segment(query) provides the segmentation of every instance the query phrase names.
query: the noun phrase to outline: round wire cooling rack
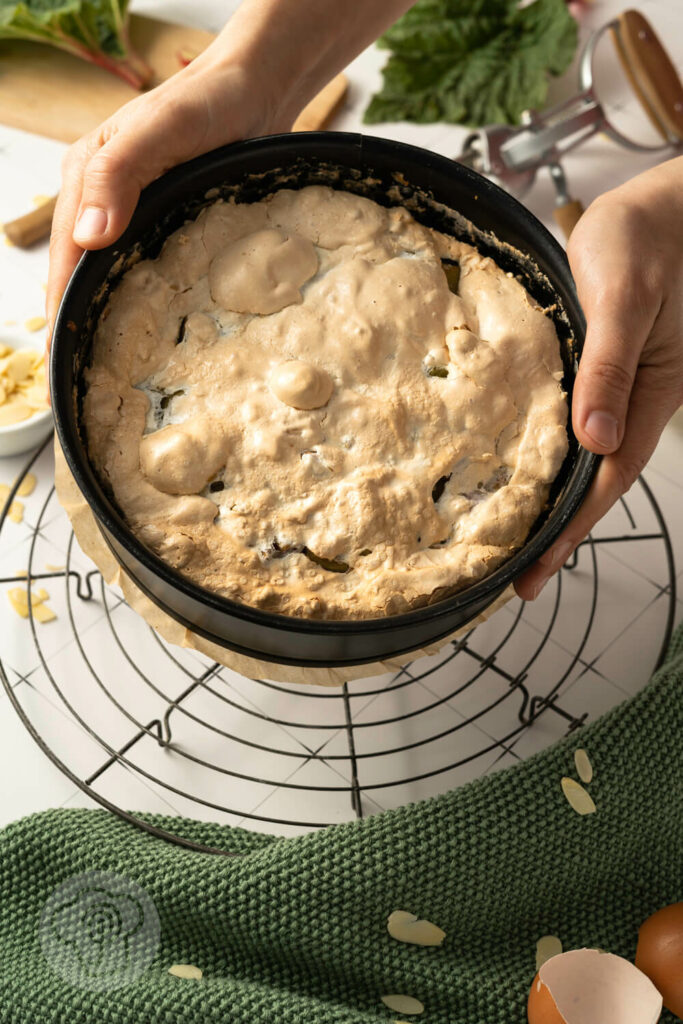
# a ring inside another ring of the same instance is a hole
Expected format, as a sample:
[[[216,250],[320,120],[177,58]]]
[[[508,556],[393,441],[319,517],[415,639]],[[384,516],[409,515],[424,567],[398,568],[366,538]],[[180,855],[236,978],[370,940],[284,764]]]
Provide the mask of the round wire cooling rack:
[[[245,678],[202,656],[167,644],[109,587],[80,550],[52,486],[27,499],[23,543],[9,533],[7,512],[21,482],[33,468],[42,479],[52,479],[51,450],[45,445],[24,466],[0,515],[0,588],[28,587],[28,616],[22,620],[5,600],[0,615],[0,679],[17,714],[43,752],[82,792],[115,814],[159,837],[202,852],[232,854],[194,841],[191,829],[172,831],[143,817],[151,811],[289,833],[318,828],[442,792],[539,749],[641,688],[650,670],[660,664],[672,633],[675,604],[675,569],[669,532],[653,493],[644,480],[614,508],[532,606],[515,599],[485,623],[397,671],[332,688]],[[38,590],[48,585],[56,622],[37,621]],[[57,552],[65,564],[53,565]]]

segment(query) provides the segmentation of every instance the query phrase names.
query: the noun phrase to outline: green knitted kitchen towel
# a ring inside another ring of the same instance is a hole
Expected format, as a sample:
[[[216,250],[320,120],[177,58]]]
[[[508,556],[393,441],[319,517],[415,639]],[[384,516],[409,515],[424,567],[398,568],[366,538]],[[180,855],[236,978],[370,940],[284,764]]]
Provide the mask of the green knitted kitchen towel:
[[[665,665],[638,696],[518,767],[489,776],[441,797],[295,839],[273,838],[207,823],[155,818],[162,826],[205,843],[244,852],[236,859],[188,851],[136,829],[105,811],[55,810],[22,820],[0,832],[0,1021],[22,1024],[360,1024],[409,1018],[382,1005],[381,995],[403,992],[424,1002],[420,1024],[524,1024],[526,995],[534,975],[536,939],[547,932],[559,936],[565,947],[596,946],[633,958],[639,923],[659,906],[683,899],[683,631],[678,631]],[[397,942],[387,934],[386,919],[395,908],[411,911],[443,927],[447,936],[441,948],[422,948]],[[562,796],[560,777],[575,774],[572,755],[579,744],[588,751],[596,772],[588,788],[597,806],[596,814],[580,817]],[[202,981],[169,976],[169,966],[182,963],[200,966]]]

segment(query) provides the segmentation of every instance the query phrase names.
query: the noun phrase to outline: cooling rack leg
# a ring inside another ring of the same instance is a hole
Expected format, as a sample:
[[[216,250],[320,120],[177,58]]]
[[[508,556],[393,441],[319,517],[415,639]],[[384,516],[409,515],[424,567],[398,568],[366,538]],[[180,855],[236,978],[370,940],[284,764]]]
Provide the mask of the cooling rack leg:
[[[344,683],[342,688],[344,705],[347,739],[350,756],[351,778],[351,802],[352,808],[358,819],[363,818],[363,813],[360,787],[358,778],[354,736],[349,694],[347,683]]]

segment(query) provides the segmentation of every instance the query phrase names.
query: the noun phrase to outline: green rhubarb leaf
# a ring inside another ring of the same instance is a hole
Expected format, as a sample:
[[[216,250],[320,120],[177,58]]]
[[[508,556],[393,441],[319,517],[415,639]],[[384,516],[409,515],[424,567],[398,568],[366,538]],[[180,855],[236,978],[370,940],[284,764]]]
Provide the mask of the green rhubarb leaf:
[[[565,0],[536,0],[521,8],[517,0],[420,0],[381,38],[379,45],[392,51],[383,70],[383,88],[371,101],[365,113],[365,123],[401,120],[424,122],[444,121],[474,126],[495,123],[517,124],[524,109],[542,107],[546,100],[549,76],[562,74],[570,64],[577,46],[577,24],[568,12]]]
[[[129,0],[19,0],[0,0],[0,39],[19,39],[50,44],[96,64],[117,75],[136,88],[142,88],[150,78],[150,70],[131,48],[128,36],[128,12]]]

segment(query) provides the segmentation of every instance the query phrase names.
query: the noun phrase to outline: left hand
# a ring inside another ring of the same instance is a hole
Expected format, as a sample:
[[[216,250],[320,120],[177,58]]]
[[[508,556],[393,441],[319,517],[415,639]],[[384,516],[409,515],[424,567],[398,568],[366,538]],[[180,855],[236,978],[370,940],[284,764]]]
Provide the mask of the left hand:
[[[599,520],[634,483],[654,451],[662,431],[683,400],[683,156],[656,167],[597,199],[586,211],[571,235],[567,253],[587,321],[587,332],[572,402],[572,422],[575,435],[584,448],[604,456],[589,494],[575,516],[550,549],[514,583],[516,591],[524,600],[533,600]]]

